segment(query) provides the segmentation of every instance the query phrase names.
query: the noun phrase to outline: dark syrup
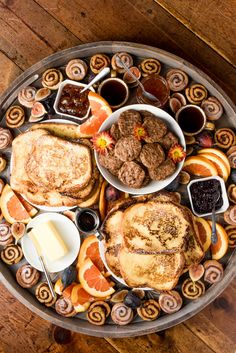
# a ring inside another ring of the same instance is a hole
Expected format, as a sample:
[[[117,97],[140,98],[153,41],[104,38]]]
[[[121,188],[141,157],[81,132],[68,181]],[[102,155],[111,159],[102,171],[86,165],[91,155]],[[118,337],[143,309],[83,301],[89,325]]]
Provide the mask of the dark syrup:
[[[115,106],[119,105],[125,100],[127,93],[125,86],[120,82],[115,80],[112,80],[105,82],[101,89],[101,95],[111,106]]]
[[[77,221],[78,225],[81,230],[81,231],[88,232],[92,231],[97,228],[98,223],[97,218],[92,212],[85,210],[86,211],[82,211],[77,217]]]
[[[187,133],[195,133],[199,131],[203,127],[204,123],[204,118],[202,113],[197,109],[193,107],[187,107],[179,113],[178,119],[178,123],[183,131]]]

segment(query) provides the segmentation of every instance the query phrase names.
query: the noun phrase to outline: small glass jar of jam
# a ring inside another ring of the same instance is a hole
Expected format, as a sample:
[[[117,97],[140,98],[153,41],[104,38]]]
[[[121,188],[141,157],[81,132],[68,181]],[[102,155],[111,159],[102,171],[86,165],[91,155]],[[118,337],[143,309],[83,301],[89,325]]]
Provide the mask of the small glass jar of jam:
[[[144,86],[145,90],[153,95],[157,98],[157,101],[153,101],[147,98],[143,93],[143,91],[139,85],[136,92],[136,98],[138,102],[138,103],[145,104],[150,104],[160,108],[163,108],[169,99],[170,91],[167,81],[161,76],[157,74],[153,74],[148,76],[141,80],[141,82]]]

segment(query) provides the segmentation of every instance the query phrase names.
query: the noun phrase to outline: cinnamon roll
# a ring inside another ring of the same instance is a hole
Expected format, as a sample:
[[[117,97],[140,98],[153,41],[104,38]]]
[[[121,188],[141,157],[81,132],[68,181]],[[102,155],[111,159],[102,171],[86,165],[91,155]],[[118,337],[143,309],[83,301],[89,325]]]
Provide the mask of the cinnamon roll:
[[[167,71],[166,78],[168,84],[171,91],[178,92],[183,90],[187,87],[189,80],[187,74],[183,71],[179,69],[171,69]]]
[[[90,68],[93,73],[97,74],[103,69],[110,66],[110,59],[107,55],[103,54],[96,54],[92,56],[90,60]]]
[[[166,313],[171,314],[176,312],[179,311],[182,306],[183,301],[179,293],[178,292],[173,290],[174,291],[163,292],[160,294],[159,299],[159,304],[161,309]]]
[[[124,73],[125,71],[121,62],[121,61],[128,67],[134,66],[133,65],[133,59],[131,55],[125,52],[122,52],[114,54],[111,60],[111,64],[113,69],[117,71],[119,73]]]
[[[18,97],[19,103],[26,107],[31,108],[32,108],[33,105],[35,101],[36,88],[35,88],[31,86],[28,86],[24,88],[18,93]]]
[[[224,149],[227,149],[236,143],[236,136],[233,130],[229,128],[221,128],[216,131],[214,136],[215,142],[218,146]]]
[[[53,297],[48,285],[46,282],[43,282],[38,285],[35,292],[36,297],[38,300],[40,302],[44,304],[49,307],[53,305],[56,302],[57,298],[56,294],[55,293],[55,297]]]
[[[6,113],[6,125],[11,128],[17,128],[24,124],[25,118],[25,113],[22,107],[18,106],[13,106],[9,107]]]
[[[4,149],[10,146],[11,146],[11,145],[13,138],[11,133],[9,129],[7,129],[0,127],[0,150]]]
[[[30,288],[37,284],[39,280],[40,276],[40,272],[36,269],[28,264],[25,264],[18,269],[16,273],[16,279],[19,285],[24,288]]]
[[[124,303],[117,303],[112,307],[111,316],[112,319],[116,324],[121,325],[126,325],[130,323],[132,321],[133,317],[133,310],[125,305]]]
[[[182,285],[182,293],[186,298],[191,299],[196,299],[203,295],[205,292],[205,287],[204,283],[199,280],[199,281],[194,282],[189,278],[185,280]]]
[[[107,302],[101,301],[97,301],[90,305],[90,306],[86,316],[89,322],[96,325],[102,325],[104,324],[106,319],[109,315],[111,311],[110,307]]]
[[[70,299],[62,297],[57,300],[55,304],[55,309],[57,313],[65,317],[72,317],[76,315],[77,314],[72,304]]]
[[[218,261],[214,260],[206,260],[203,265],[205,269],[204,280],[206,282],[212,284],[218,282],[222,279],[223,275],[223,266]]]
[[[153,299],[149,299],[145,301],[142,304],[137,310],[138,315],[144,320],[146,321],[150,321],[155,320],[160,314],[160,310],[161,312],[160,306],[157,300]]]
[[[0,172],[4,171],[6,167],[7,163],[6,159],[2,156],[0,156]]]
[[[65,72],[66,70],[66,75],[72,80],[79,81],[83,80],[87,73],[88,69],[88,67],[84,60],[78,59],[74,59],[70,61],[69,61],[66,67]]]
[[[207,90],[203,85],[199,84],[195,84],[190,87],[188,87],[185,89],[185,93],[188,101],[193,104],[200,104],[202,101],[206,99],[208,94]]]
[[[223,112],[223,107],[219,100],[215,97],[208,97],[207,99],[202,102],[201,106],[205,113],[208,120],[212,121],[217,120],[222,116]]]
[[[19,245],[13,244],[9,244],[11,245],[7,245],[1,252],[1,258],[6,264],[11,265],[18,263],[23,258],[23,254],[22,250]]]
[[[146,58],[148,59],[144,59],[139,65],[139,67],[141,71],[143,77],[145,77],[152,74],[159,74],[161,70],[161,64],[157,59],[151,58]]]
[[[11,230],[11,228],[10,224],[4,222],[0,224],[0,244],[1,246],[5,246],[10,244],[14,242],[14,239]]]
[[[45,71],[42,76],[42,86],[48,88],[52,90],[57,90],[60,84],[63,80],[63,76],[59,69],[50,68]]]

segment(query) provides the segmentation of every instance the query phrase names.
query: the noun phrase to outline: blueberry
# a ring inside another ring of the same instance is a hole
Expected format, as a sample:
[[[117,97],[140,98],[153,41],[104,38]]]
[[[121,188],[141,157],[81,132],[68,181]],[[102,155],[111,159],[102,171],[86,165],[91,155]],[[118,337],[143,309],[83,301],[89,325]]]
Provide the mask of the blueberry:
[[[77,271],[75,266],[71,265],[63,271],[61,279],[64,287],[65,288],[67,287],[75,281],[76,281],[77,275]]]
[[[124,300],[124,304],[128,307],[133,308],[131,309],[135,309],[140,306],[141,306],[142,302],[141,300],[134,292],[130,291],[125,297]]]
[[[179,177],[177,176],[170,184],[165,187],[165,191],[166,190],[170,192],[173,192],[177,190],[179,186]]]

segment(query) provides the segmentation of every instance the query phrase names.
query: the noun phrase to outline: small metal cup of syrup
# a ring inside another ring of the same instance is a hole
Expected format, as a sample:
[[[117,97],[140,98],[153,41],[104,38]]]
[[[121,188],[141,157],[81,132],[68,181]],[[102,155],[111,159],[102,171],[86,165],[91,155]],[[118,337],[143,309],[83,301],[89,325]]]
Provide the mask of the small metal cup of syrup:
[[[75,223],[80,232],[84,232],[82,233],[88,234],[95,233],[98,229],[100,225],[100,219],[98,214],[99,213],[94,210],[90,208],[77,208],[75,214]]]
[[[127,101],[129,97],[129,89],[126,83],[122,80],[118,78],[110,78],[106,79],[100,84],[98,88],[98,92],[109,104],[112,109],[116,109],[119,108],[124,105]]]
[[[195,105],[190,104],[182,107],[178,110],[175,117],[184,134],[188,136],[193,136],[200,133],[204,128],[206,124],[206,116],[204,111],[200,107]]]

